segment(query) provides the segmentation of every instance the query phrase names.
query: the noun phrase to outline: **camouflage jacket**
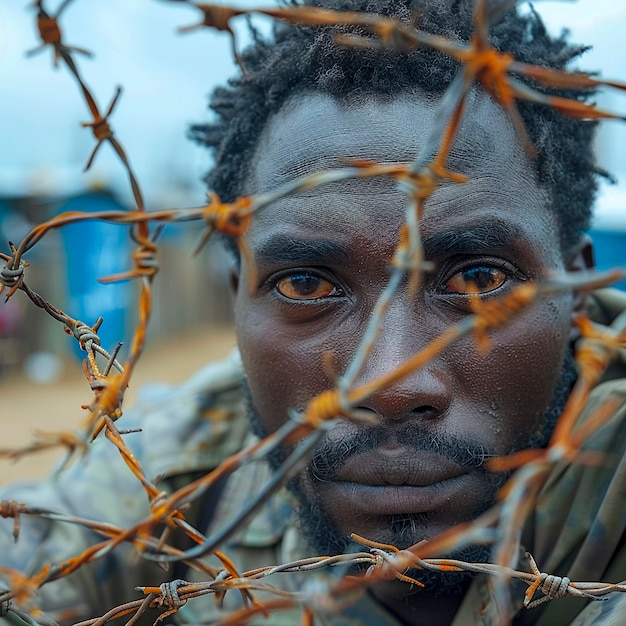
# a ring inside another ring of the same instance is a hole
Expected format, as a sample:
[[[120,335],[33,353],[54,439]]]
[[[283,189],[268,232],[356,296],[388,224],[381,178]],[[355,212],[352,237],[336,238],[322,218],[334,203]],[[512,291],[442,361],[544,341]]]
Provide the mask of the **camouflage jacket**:
[[[533,555],[542,571],[580,581],[626,581],[626,355],[623,350],[588,402],[583,420],[612,396],[619,404],[610,422],[588,440],[584,447],[604,453],[607,462],[595,465],[558,463],[551,471],[538,502],[522,533],[523,544]],[[143,433],[125,437],[148,477],[158,477],[165,490],[173,491],[215,467],[250,441],[240,390],[243,373],[238,355],[235,351],[227,360],[207,366],[177,388],[153,385],[143,391],[136,407],[123,417],[124,428],[142,427]],[[146,494],[107,440],[97,440],[84,460],[44,481],[1,489],[0,497],[127,527],[150,514]],[[203,576],[179,563],[168,572],[137,556],[133,548],[122,544],[108,555],[42,588],[35,602],[49,614],[65,624],[100,615],[123,602],[143,597],[134,586],[154,586],[178,578],[198,582]],[[264,505],[251,522],[220,549],[243,571],[308,556],[306,543],[294,521],[293,508],[283,490]],[[32,574],[48,563],[57,564],[103,539],[81,526],[22,516],[19,541],[12,541],[13,520],[0,520],[0,565]],[[571,597],[555,600],[529,610],[519,609],[515,624],[543,626],[573,624],[578,626],[626,624],[626,594],[612,593],[605,602],[591,602]],[[218,498],[201,498],[187,514],[188,520],[207,535],[233,517],[271,475],[265,463],[256,463],[237,471],[227,482]],[[452,626],[501,624],[487,578],[475,577]],[[325,615],[327,624],[393,626],[400,623],[366,593],[345,608]],[[212,623],[241,603],[239,593],[230,590],[220,611],[212,595],[192,599],[169,620],[182,624]],[[626,328],[626,296],[610,289],[594,294],[592,316],[597,322]],[[267,582],[291,590],[312,590],[325,574],[273,574]],[[251,624],[293,625],[302,623],[299,610],[273,612],[270,620],[262,616]],[[0,606],[0,626],[25,624],[16,612]],[[149,624],[158,613],[149,611]]]

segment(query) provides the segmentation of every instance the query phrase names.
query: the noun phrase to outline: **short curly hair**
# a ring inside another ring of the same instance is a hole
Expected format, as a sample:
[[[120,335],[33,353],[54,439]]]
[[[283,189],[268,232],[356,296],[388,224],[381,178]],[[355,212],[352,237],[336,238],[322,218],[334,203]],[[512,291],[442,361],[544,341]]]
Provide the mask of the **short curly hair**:
[[[260,135],[271,116],[277,112],[288,98],[303,92],[322,92],[337,98],[398,95],[416,90],[441,96],[459,69],[459,64],[442,53],[424,47],[402,54],[378,49],[357,49],[336,45],[333,37],[338,33],[361,31],[355,28],[339,26],[327,27],[293,26],[278,23],[271,38],[265,39],[254,32],[254,43],[241,55],[247,73],[213,92],[209,105],[217,113],[215,121],[191,126],[190,136],[213,151],[216,163],[206,177],[209,187],[228,203],[241,195]],[[538,183],[547,191],[549,208],[555,212],[560,224],[561,246],[564,253],[579,241],[582,232],[589,228],[599,169],[594,164],[593,143],[596,124],[570,119],[545,106],[519,101],[519,110],[537,154],[535,160]],[[415,23],[421,29],[463,41],[470,41],[474,0],[302,0],[291,0],[294,5],[302,4],[345,11],[367,11]],[[588,48],[569,44],[565,31],[555,38],[549,35],[538,15],[532,10],[524,15],[511,9],[489,30],[492,43],[498,50],[510,52],[521,62],[561,69]],[[558,94],[581,100],[587,100],[593,92],[568,90]]]

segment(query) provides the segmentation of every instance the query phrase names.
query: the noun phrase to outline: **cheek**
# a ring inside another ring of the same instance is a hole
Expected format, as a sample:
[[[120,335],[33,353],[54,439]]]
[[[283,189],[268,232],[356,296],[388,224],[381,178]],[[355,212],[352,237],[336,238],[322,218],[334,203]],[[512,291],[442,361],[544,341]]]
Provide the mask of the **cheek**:
[[[324,354],[330,352],[334,354],[341,349],[337,342],[337,335],[332,329],[332,324],[314,330],[306,324],[286,323],[261,304],[248,303],[239,307],[237,322],[237,334],[240,351],[255,405],[266,428],[270,431],[277,429],[287,418],[287,409],[303,409],[312,397],[334,386],[334,376],[329,376],[324,361]]]
[[[566,297],[563,301],[543,301],[509,324],[490,333],[491,347],[485,355],[481,355],[474,346],[467,345],[454,356],[455,380],[458,386],[456,396],[459,402],[467,401],[470,405],[469,409],[474,416],[472,429],[475,436],[485,438],[485,432],[491,439],[494,450],[500,454],[508,450],[511,443],[521,436],[526,436],[536,431],[545,412],[551,406],[557,384],[560,378],[568,345],[570,318]]]

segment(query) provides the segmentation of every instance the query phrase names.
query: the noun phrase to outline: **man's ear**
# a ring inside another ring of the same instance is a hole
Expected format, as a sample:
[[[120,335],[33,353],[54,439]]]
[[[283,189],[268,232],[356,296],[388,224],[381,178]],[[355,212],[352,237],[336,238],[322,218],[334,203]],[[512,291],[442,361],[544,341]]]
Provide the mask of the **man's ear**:
[[[231,291],[233,296],[236,296],[239,284],[239,266],[233,263],[230,269],[229,274],[229,283]]]
[[[580,240],[568,253],[566,260],[566,270],[569,272],[587,272],[595,269],[595,260],[592,240],[587,234],[583,234]],[[573,304],[573,317],[585,311],[587,304],[587,292],[581,291],[574,291],[573,295],[574,299]]]

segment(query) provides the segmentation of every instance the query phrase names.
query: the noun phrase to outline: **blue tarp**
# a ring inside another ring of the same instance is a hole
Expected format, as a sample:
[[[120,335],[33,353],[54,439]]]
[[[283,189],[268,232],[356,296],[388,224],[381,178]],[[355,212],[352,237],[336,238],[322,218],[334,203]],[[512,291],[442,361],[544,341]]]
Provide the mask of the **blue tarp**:
[[[603,270],[617,268],[626,268],[626,230],[594,230],[589,233],[593,241],[597,268],[599,270]],[[626,279],[612,285],[626,291]]]
[[[68,304],[66,310],[69,315],[91,326],[100,315],[104,320],[99,332],[102,347],[110,352],[118,342],[127,340],[127,317],[133,298],[131,281],[108,284],[102,284],[95,280],[128,270],[131,266],[129,228],[96,220],[90,220],[66,226],[61,229],[66,255]],[[58,212],[75,211],[93,212],[125,209],[107,193],[90,192],[73,198],[62,205]],[[74,342],[74,351],[81,360],[85,358],[85,352],[80,350],[78,343]]]

